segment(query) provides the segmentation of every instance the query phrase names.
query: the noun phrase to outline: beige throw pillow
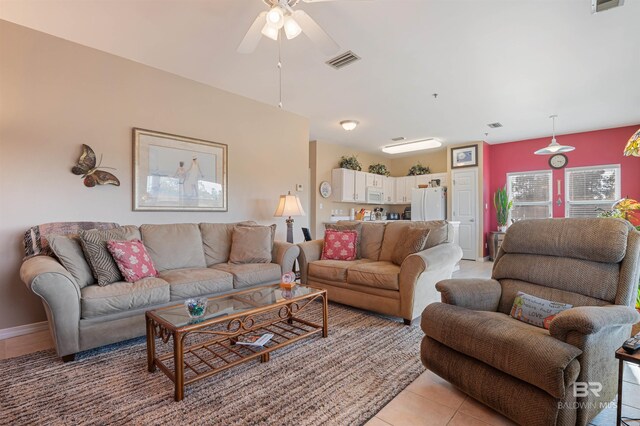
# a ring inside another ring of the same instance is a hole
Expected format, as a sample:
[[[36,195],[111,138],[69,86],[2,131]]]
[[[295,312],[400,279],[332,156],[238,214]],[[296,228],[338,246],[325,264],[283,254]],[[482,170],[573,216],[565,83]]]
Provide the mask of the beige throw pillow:
[[[416,227],[429,229],[431,232],[429,236],[425,245],[424,250],[441,244],[446,242],[448,238],[448,225],[447,221],[443,220],[433,220],[429,221],[414,222],[412,226]]]
[[[232,233],[231,249],[229,259],[229,263],[237,264],[258,263],[271,263],[274,231],[273,226],[235,226]]]
[[[402,237],[397,242],[392,255],[392,262],[399,266],[403,263],[404,259],[410,255],[416,253],[425,249],[425,246],[430,233],[430,229],[419,227],[411,227],[406,229]]]
[[[361,246],[360,248],[362,237],[362,223],[350,222],[351,223],[328,224],[324,225],[326,230],[344,231],[354,231],[357,233],[356,252],[356,259],[361,259]]]
[[[96,282],[95,281],[91,268],[86,259],[81,246],[79,235],[47,235],[46,237],[53,252],[63,266],[72,276],[81,289]]]

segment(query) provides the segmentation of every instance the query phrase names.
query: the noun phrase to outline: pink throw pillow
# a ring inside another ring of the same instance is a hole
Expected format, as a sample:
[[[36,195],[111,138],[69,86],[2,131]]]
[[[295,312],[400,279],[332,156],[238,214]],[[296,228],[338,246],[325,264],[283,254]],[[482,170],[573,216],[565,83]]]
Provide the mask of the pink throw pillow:
[[[144,245],[141,241],[137,240],[121,241],[111,240],[107,242],[107,247],[122,274],[126,281],[131,283],[147,277],[156,277],[158,273],[153,264]]]
[[[347,260],[345,261],[355,260],[356,256],[357,238],[357,232],[353,230],[338,231],[330,230],[326,230],[325,235],[322,255],[321,260]]]

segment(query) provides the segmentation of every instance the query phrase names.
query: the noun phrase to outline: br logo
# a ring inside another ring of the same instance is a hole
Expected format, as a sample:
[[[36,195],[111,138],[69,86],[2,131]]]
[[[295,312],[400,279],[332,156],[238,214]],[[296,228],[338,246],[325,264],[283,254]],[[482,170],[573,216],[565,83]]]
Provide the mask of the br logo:
[[[574,385],[573,395],[576,397],[588,397],[591,392],[595,397],[599,397],[603,387],[600,382],[576,382]]]

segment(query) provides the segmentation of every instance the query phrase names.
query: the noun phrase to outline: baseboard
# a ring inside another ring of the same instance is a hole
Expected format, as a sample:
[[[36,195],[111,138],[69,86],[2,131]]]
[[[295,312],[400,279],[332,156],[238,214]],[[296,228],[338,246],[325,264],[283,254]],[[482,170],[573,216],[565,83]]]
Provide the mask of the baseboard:
[[[48,322],[46,321],[36,323],[23,325],[4,329],[0,329],[0,340],[2,340],[14,337],[33,333],[43,331],[48,329]]]
[[[484,256],[486,257],[479,258],[475,261],[482,262],[486,262],[490,261],[490,257],[488,256]]]

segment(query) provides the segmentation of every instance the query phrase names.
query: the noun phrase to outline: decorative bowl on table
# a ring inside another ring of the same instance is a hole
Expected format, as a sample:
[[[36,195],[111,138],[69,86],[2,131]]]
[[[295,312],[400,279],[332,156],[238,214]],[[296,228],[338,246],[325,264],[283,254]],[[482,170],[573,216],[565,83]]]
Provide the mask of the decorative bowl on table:
[[[207,297],[201,297],[199,298],[193,298],[187,299],[184,303],[188,313],[191,318],[198,318],[202,317],[205,313],[208,301]]]

